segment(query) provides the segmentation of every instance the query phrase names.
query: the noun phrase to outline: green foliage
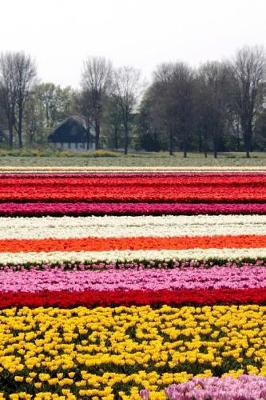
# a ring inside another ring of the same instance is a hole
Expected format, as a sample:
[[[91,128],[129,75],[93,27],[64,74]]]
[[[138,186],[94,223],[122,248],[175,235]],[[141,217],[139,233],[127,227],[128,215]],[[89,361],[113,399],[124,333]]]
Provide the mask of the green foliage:
[[[86,156],[93,157],[119,157],[120,155],[120,153],[112,151],[106,150],[96,150],[95,152],[91,153],[86,153]]]
[[[87,158],[114,157],[118,157],[121,155],[117,152],[115,152],[107,150],[99,150],[92,152],[91,151],[83,152],[77,153],[79,152],[74,152],[66,150],[62,150],[64,151],[57,151],[59,152],[55,153],[55,156],[62,157],[82,157]]]
[[[64,150],[60,151],[57,151],[55,154],[56,157],[60,157],[65,158],[74,157],[77,155],[73,152],[68,150]]]
[[[24,149],[11,149],[13,150],[5,149],[0,149],[0,157],[49,157],[54,155],[54,152],[48,149],[41,149],[35,148],[31,149],[27,148],[22,148]]]
[[[21,149],[15,149],[11,150],[7,149],[0,149],[0,158],[5,157],[48,157],[71,158],[76,157],[91,158],[119,157],[122,155],[118,152],[106,150],[99,150],[92,152],[93,151],[81,152],[76,152],[68,150],[54,150],[49,148],[45,149],[35,148],[25,148]]]

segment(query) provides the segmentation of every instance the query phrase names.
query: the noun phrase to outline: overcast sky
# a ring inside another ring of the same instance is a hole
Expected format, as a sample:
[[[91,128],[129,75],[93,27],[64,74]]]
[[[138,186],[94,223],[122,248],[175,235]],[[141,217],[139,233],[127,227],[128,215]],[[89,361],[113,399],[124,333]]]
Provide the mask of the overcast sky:
[[[181,60],[189,62],[193,67],[204,61],[230,57],[239,48],[245,44],[252,45],[256,44],[265,45],[266,37],[266,0],[1,0],[0,51],[10,51],[23,50],[32,55],[37,62],[39,77],[44,81],[50,81],[63,85],[79,86],[83,60],[88,56],[104,56],[111,59],[115,66],[131,65],[142,70],[144,78],[149,79],[156,66],[162,62]]]

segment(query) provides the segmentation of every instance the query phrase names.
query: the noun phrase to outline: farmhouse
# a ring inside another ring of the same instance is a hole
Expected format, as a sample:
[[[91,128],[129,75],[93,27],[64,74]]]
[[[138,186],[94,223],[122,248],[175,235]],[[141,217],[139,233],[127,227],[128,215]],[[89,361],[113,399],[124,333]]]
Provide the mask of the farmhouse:
[[[88,129],[85,118],[78,116],[71,116],[63,121],[48,137],[48,142],[54,143],[55,147],[59,149],[82,151],[89,150],[95,150],[95,137],[94,132]]]

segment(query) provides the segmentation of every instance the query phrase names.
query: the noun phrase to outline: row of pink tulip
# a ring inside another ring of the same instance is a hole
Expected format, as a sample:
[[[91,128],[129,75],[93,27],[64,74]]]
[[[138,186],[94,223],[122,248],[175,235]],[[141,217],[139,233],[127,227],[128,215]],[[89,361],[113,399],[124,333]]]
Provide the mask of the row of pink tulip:
[[[241,375],[237,380],[229,376],[221,378],[216,377],[200,378],[194,378],[190,381],[184,383],[171,385],[165,389],[166,394],[169,400],[262,400],[266,399],[266,378],[262,376],[250,375]],[[149,390],[142,390],[140,393],[142,400],[147,400],[151,399]]]
[[[34,269],[21,271],[5,270],[0,271],[0,291],[17,291],[36,292],[44,290],[54,291],[58,291],[62,290],[66,291],[81,292],[87,290],[105,291],[126,290],[152,290],[156,291],[166,289],[172,290],[189,289],[220,289],[224,288],[233,289],[256,288],[266,288],[266,268],[258,266],[228,267],[221,267],[217,266],[210,268],[194,268],[190,267],[186,268],[164,269],[147,269],[139,268],[116,270],[111,269],[103,271],[88,270],[78,271],[65,271],[59,268],[50,268],[48,267],[43,270]]]

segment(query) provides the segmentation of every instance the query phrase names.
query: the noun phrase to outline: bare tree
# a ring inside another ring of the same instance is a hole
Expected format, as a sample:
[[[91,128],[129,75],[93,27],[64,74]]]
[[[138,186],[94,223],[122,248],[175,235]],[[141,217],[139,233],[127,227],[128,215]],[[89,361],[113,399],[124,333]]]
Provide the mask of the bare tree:
[[[62,88],[61,86],[53,84],[54,83],[42,83],[38,85],[34,88],[35,94],[35,99],[40,103],[43,116],[42,117],[44,127],[50,129],[54,128],[56,125],[66,118],[74,114],[75,112],[74,105],[75,107],[75,94],[74,90],[69,87]]]
[[[29,55],[27,55],[22,52],[18,52],[14,53],[6,53],[1,55],[0,62],[0,71],[1,75],[0,79],[1,85],[1,95],[7,118],[9,130],[9,143],[12,148],[13,142],[13,132],[15,127],[18,134],[19,146],[21,148],[23,144],[22,138],[23,122],[24,112],[26,103],[29,98],[33,83],[36,76],[36,68],[35,64]]]
[[[160,117],[161,109],[160,101],[158,101],[160,98],[160,94],[154,84],[151,84],[148,88],[144,94],[140,106],[139,112],[138,125],[140,137],[140,143],[142,148],[147,151],[152,151],[167,150],[167,141],[165,137],[164,127]]]
[[[193,129],[194,115],[194,72],[189,66],[184,63],[176,63],[174,67],[173,76],[173,85],[171,89],[171,96],[174,100],[176,111],[177,119],[176,123],[176,127],[177,135],[179,139],[181,147],[183,151],[184,158],[186,158],[192,136]]]
[[[13,60],[13,54],[11,53],[1,54],[0,61],[0,97],[1,105],[4,111],[6,116],[9,135],[9,145],[12,149],[13,145],[13,140],[16,117],[15,118],[16,110],[17,95],[16,84],[16,79],[15,66]]]
[[[90,96],[88,92],[83,90],[83,91],[76,93],[75,98],[75,107],[74,109],[76,114],[82,116],[86,121],[87,130],[86,135],[86,147],[88,151],[90,147],[91,137],[91,130],[94,126],[94,121],[91,114],[90,100]]]
[[[37,74],[36,70],[36,66],[30,56],[25,54],[23,52],[19,53],[15,53],[13,57],[14,61],[16,77],[15,82],[16,82],[17,102],[17,130],[19,142],[19,147],[22,148],[23,144],[22,139],[23,119],[24,115],[25,105],[29,98],[33,84]]]
[[[246,151],[246,155],[249,159],[252,145],[255,117],[256,113],[262,102],[262,92],[263,86],[262,84],[265,76],[266,60],[265,52],[264,48],[255,46],[256,47],[245,47],[237,52],[235,59],[232,63],[232,71],[235,85],[234,96],[234,103],[240,119],[243,136]]]
[[[82,81],[81,83],[84,94],[83,98],[87,103],[86,107],[82,107],[87,109],[89,115],[86,117],[92,120],[95,130],[95,146],[98,150],[100,143],[100,137],[102,118],[104,106],[105,99],[108,92],[111,86],[112,71],[112,67],[111,62],[102,57],[93,57],[88,59],[84,62],[84,66],[82,74]]]
[[[208,147],[208,140],[212,141],[214,157],[217,158],[218,148],[218,143],[222,140],[226,122],[227,110],[229,100],[230,82],[230,74],[228,65],[225,63],[213,61],[215,62],[208,62],[201,66],[198,72],[198,93],[199,95],[197,100],[198,110],[198,120],[199,129],[202,133],[202,145],[206,158]]]
[[[168,133],[169,141],[169,151],[170,155],[173,155],[175,144],[178,143],[183,152],[185,158],[187,155],[193,128],[194,90],[194,73],[192,69],[184,63],[180,62],[160,65],[155,73],[153,85],[156,89],[158,101],[161,103],[159,113]]]
[[[107,139],[109,144],[111,148],[118,150],[121,141],[122,131],[122,122],[121,111],[118,102],[115,95],[114,94],[108,97],[104,118],[105,126],[105,130],[107,134]]]
[[[176,111],[175,102],[172,96],[174,92],[172,90],[172,82],[174,67],[174,63],[164,63],[159,65],[157,69],[154,74],[154,81],[152,85],[153,101],[153,108],[155,112],[153,113],[153,117],[155,124],[160,127],[162,131],[165,130],[167,134],[168,138],[168,144],[169,154],[173,156],[176,142]]]
[[[134,110],[136,106],[140,89],[140,71],[132,67],[125,66],[114,71],[113,88],[113,95],[117,102],[118,106],[120,110],[122,123],[124,130],[124,154],[128,154],[129,139],[130,129],[130,125],[133,115]]]

